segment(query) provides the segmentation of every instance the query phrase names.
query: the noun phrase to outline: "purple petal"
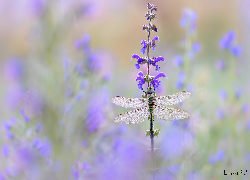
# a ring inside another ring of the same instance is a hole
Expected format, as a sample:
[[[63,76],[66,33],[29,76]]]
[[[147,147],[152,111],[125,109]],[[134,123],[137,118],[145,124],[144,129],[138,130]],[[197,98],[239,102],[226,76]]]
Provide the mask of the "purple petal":
[[[152,42],[156,42],[154,41],[159,40],[159,38],[160,37],[156,36],[152,39]]]
[[[3,157],[7,158],[9,155],[9,146],[6,144],[4,144],[2,148],[2,153]]]
[[[139,64],[135,64],[136,69],[139,69],[140,67],[140,65]]]
[[[133,54],[131,60],[134,58],[139,59],[141,57],[139,55],[135,54]]]
[[[142,71],[138,72],[137,76],[138,75],[139,76],[143,76],[143,74]]]
[[[156,62],[160,61],[164,61],[166,60],[162,57],[160,56],[156,58],[154,62],[156,63]]]
[[[166,75],[165,74],[161,72],[162,73],[158,73],[160,74],[156,75],[154,79],[156,80],[157,79],[161,77],[166,77]]]
[[[183,60],[182,56],[178,55],[176,55],[174,59],[174,63],[177,67],[181,67],[183,64]]]
[[[230,49],[231,54],[237,57],[241,55],[242,53],[242,47],[238,45],[239,46],[235,46]]]

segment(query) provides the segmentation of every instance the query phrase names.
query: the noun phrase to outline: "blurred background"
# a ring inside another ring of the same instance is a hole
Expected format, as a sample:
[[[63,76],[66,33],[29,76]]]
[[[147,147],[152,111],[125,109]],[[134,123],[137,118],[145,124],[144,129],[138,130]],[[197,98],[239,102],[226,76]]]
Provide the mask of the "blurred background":
[[[0,60],[1,68],[0,85],[0,125],[0,180],[17,179],[39,180],[52,179],[152,179],[152,162],[148,150],[150,146],[150,138],[145,136],[145,130],[149,130],[149,121],[130,125],[114,123],[114,119],[118,114],[131,110],[116,106],[109,101],[115,96],[140,97],[144,93],[137,87],[136,76],[139,71],[146,73],[146,65],[142,65],[139,70],[135,68],[136,59],[130,61],[133,54],[143,56],[140,51],[142,40],[147,38],[147,33],[142,30],[142,26],[148,24],[144,16],[147,11],[147,1],[83,0],[25,0],[21,1],[0,0]],[[156,95],[170,95],[186,89],[192,93],[191,97],[176,107],[188,111],[191,117],[185,120],[165,121],[158,119],[154,120],[154,127],[160,130],[159,137],[155,137],[156,159],[155,158],[156,179],[250,179],[250,151],[249,138],[250,134],[249,81],[249,67],[250,25],[250,1],[216,0],[194,0],[190,1],[178,0],[159,1],[154,0],[150,2],[158,6],[157,18],[152,22],[158,27],[158,33],[153,32],[151,37],[158,36],[160,40],[155,51],[150,51],[150,56],[164,56],[165,62],[158,62],[161,68],[159,72],[164,72],[169,79],[163,78]],[[157,75],[153,67],[150,71],[152,75]],[[239,175],[230,175],[238,171]]]

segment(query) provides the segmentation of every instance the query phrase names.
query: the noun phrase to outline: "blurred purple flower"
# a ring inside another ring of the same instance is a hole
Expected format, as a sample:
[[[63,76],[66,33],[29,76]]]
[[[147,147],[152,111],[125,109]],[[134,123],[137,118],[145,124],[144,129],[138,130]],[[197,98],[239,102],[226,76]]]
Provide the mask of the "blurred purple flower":
[[[238,99],[240,98],[243,92],[242,88],[238,88],[235,92],[235,98]]]
[[[182,89],[184,86],[184,82],[180,79],[178,79],[175,84],[177,89]]]
[[[82,143],[83,148],[84,147],[87,147],[88,145],[88,141],[85,139]]]
[[[215,154],[211,154],[209,158],[209,162],[211,165],[215,165],[215,164],[224,160],[224,156],[225,156],[224,150],[218,150]]]
[[[35,148],[39,148],[41,140],[38,138],[37,138],[33,141],[33,145]]]
[[[42,98],[39,93],[35,90],[34,89],[30,89],[25,95],[24,98],[24,106],[25,112],[29,112],[30,114],[35,116],[40,115],[41,115],[44,103],[43,102]]]
[[[176,55],[174,59],[174,63],[177,67],[181,67],[183,64],[183,60],[182,56],[178,55]]]
[[[13,133],[9,130],[7,130],[6,133],[8,139],[13,139],[14,137]]]
[[[83,69],[84,67],[84,63],[82,62],[78,63],[75,65],[74,71],[78,74],[77,75],[81,76],[80,77],[85,75],[85,73]]]
[[[87,162],[84,162],[82,165],[83,170],[88,171],[90,170],[90,167]]]
[[[216,62],[216,67],[218,70],[222,70],[225,69],[225,64],[224,60],[221,59]]]
[[[89,69],[89,70],[96,71],[100,70],[102,66],[101,65],[101,61],[100,57],[95,54],[91,54],[89,55],[88,56],[86,60],[87,64],[87,65]],[[81,73],[83,74],[84,72],[82,71]]]
[[[43,0],[29,0],[30,5],[31,9],[31,12],[32,10],[33,14],[37,15],[41,15],[44,11],[45,9],[45,4]]]
[[[51,156],[52,152],[52,146],[51,142],[47,141],[49,140],[46,140],[42,141],[39,145],[39,150],[42,156],[47,157]]]
[[[183,9],[182,14],[182,16],[180,20],[180,25],[183,27],[187,27],[188,29],[188,33],[191,33],[191,35],[196,28],[197,15],[198,14],[194,11],[188,8],[184,8],[186,9]]]
[[[142,72],[140,72],[142,71],[138,72],[137,76],[136,81],[138,81],[138,88],[142,90],[142,88],[143,84],[147,81],[144,80],[144,76]]]
[[[229,49],[231,47],[232,43],[236,36],[234,31],[233,30],[229,30],[220,40],[219,42],[219,46],[222,50],[227,49]]]
[[[9,155],[9,146],[7,144],[3,144],[2,149],[2,153],[3,157],[7,158]]]
[[[22,110],[24,109],[20,110],[20,113],[23,117],[26,123],[30,122],[30,118],[27,116],[26,115],[24,110]]]
[[[5,121],[4,120],[3,125],[6,130],[10,130],[12,128],[12,124],[11,126],[10,122]]]
[[[108,102],[109,92],[107,89],[103,89],[102,92],[97,94],[93,95],[88,105],[88,117],[86,122],[86,126],[88,130],[89,133],[91,133],[97,130],[107,119],[104,108]]]
[[[36,127],[36,132],[39,133],[41,131],[42,127],[42,123],[38,123]]]
[[[75,98],[76,100],[77,101],[81,100],[83,97],[83,95],[80,91],[76,96]]]
[[[226,90],[224,89],[220,89],[219,94],[222,99],[225,100],[227,97],[228,96]]]
[[[241,55],[242,53],[242,47],[238,45],[231,47],[230,50],[231,54],[237,57]]]
[[[15,86],[10,88],[7,93],[5,97],[5,101],[8,108],[13,109],[17,108],[21,105],[24,95],[24,94],[21,87],[18,85]]]
[[[5,179],[4,175],[0,172],[0,180],[5,180]]]
[[[194,89],[192,84],[189,84],[187,88],[188,91],[192,93],[194,92]]]
[[[143,46],[140,51],[142,54],[145,54],[145,52],[147,48],[147,41],[143,40],[141,41],[141,45],[143,45]]]
[[[12,82],[19,82],[23,75],[23,65],[22,61],[18,58],[12,58],[8,59],[4,64],[4,68],[3,71],[5,79]]]
[[[82,50],[86,52],[90,52],[90,35],[87,33],[85,33],[81,39],[75,41],[75,48],[78,50],[82,49]]]
[[[217,117],[220,119],[222,119],[224,117],[224,113],[223,113],[222,109],[219,108],[216,113]]]
[[[192,59],[190,60],[194,59],[196,53],[200,51],[201,47],[200,43],[198,42],[196,42],[192,44],[192,48],[189,50],[188,54],[188,58]]]
[[[187,146],[193,142],[193,136],[191,132],[189,131],[183,131],[183,129],[177,126],[171,126],[168,131],[166,131],[162,137],[161,148],[163,154],[166,158],[167,159],[171,159],[179,157],[184,153]]]
[[[248,104],[246,103],[245,103],[242,108],[243,108],[243,112],[246,114],[249,112],[250,108]]]
[[[78,170],[74,170],[72,173],[75,180],[78,180],[80,176],[79,173],[79,171]]]

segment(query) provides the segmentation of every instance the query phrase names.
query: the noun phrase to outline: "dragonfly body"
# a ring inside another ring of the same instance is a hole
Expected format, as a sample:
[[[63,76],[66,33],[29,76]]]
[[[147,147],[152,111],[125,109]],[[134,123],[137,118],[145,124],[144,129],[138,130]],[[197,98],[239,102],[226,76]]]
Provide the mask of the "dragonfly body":
[[[132,124],[144,121],[146,118],[151,116],[154,114],[157,118],[165,120],[171,120],[184,119],[189,117],[190,116],[186,111],[179,109],[166,107],[166,105],[174,105],[179,103],[183,101],[188,98],[191,94],[191,93],[187,91],[183,91],[172,95],[162,96],[157,96],[155,95],[155,91],[152,90],[152,88],[148,88],[147,92],[145,92],[145,94],[144,98],[129,98],[118,96],[115,97],[110,100],[115,104],[126,108],[130,107],[131,108],[138,108],[136,109],[119,115],[115,118],[115,122],[125,123],[128,124]]]

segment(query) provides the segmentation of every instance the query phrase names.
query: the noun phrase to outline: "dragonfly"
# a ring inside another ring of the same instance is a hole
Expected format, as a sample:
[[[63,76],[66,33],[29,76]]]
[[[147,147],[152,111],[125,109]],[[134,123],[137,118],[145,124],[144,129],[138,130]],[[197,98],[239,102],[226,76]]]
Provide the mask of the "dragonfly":
[[[127,108],[138,108],[134,110],[126,112],[117,116],[114,120],[115,122],[120,123],[133,124],[137,123],[142,122],[147,118],[156,116],[157,118],[168,121],[183,119],[190,117],[190,115],[184,110],[179,109],[175,108],[169,108],[165,106],[173,105],[177,104],[185,100],[190,97],[191,93],[187,91],[178,92],[178,93],[171,95],[161,96],[157,96],[156,97],[155,92],[150,86],[145,93],[145,96],[142,98],[130,98],[118,96],[111,98],[111,102],[117,105]]]

